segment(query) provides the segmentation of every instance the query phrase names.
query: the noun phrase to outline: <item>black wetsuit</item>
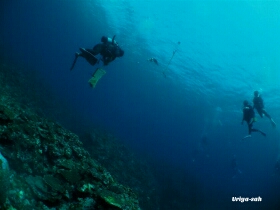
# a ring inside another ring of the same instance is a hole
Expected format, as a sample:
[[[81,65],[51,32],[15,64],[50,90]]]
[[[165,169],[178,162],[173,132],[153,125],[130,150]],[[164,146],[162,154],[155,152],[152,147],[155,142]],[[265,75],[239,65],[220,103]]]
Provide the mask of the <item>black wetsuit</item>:
[[[118,46],[117,42],[114,41],[114,37],[110,43],[106,37],[102,37],[101,42],[102,40],[102,43],[96,44],[92,49],[88,49],[80,48],[81,53],[77,53],[75,54],[75,58],[71,67],[70,69],[71,71],[74,67],[78,57],[80,56],[83,57],[93,66],[100,61],[99,60],[96,56],[96,55],[100,54],[102,57],[101,61],[102,60],[105,66],[107,65],[117,57],[122,57],[124,53],[124,51]]]
[[[246,105],[245,107],[244,105],[243,112],[243,121],[246,121],[248,125],[248,131],[250,136],[251,132],[256,132],[260,131],[258,129],[254,129],[252,128],[253,126],[254,121],[255,113],[252,106],[250,105]]]
[[[271,116],[266,112],[264,108],[263,99],[259,96],[255,96],[253,100],[254,106],[254,107],[257,111],[259,115],[263,118],[263,114],[269,118],[270,120],[271,118]]]
[[[114,44],[110,43],[106,42],[108,43],[101,43],[94,46],[93,49],[85,49],[89,52],[95,56],[98,54],[102,55],[102,60],[104,64],[104,65],[108,65],[111,61],[115,60],[116,57],[118,57],[118,51],[120,51],[120,47]]]

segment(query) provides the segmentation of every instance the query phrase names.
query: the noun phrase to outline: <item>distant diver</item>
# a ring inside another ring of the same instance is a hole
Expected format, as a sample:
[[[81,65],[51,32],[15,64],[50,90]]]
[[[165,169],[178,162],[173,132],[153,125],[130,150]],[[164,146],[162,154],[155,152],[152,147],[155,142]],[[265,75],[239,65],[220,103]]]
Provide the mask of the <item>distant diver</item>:
[[[192,162],[195,162],[196,158],[201,154],[205,156],[207,158],[211,157],[210,156],[208,153],[208,145],[209,143],[208,138],[206,134],[203,134],[200,140],[199,142],[198,140],[198,145],[193,152]]]
[[[280,161],[279,156],[277,160],[278,161],[276,161],[273,174],[272,173],[273,176],[276,175],[280,176]]]
[[[232,178],[235,178],[238,174],[242,174],[242,172],[238,167],[237,160],[236,159],[236,155],[234,155],[232,160],[231,163],[231,168],[232,168],[234,173]]]
[[[263,99],[261,97],[259,92],[258,91],[254,91],[254,100],[253,98],[254,107],[257,111],[261,117],[262,119],[264,115],[265,116],[270,119],[271,123],[273,127],[276,127],[276,124],[269,114],[268,114],[264,108],[264,106]]]
[[[153,58],[148,59],[148,61],[153,62],[157,65],[159,65],[157,60],[156,59],[152,57]]]
[[[241,123],[242,125],[244,121],[246,121],[248,126],[248,135],[243,138],[244,139],[251,137],[251,132],[259,132],[264,136],[266,136],[266,134],[260,130],[259,129],[255,129],[253,128],[253,124],[256,120],[255,117],[255,113],[253,108],[246,99],[245,101],[244,99],[243,106],[244,104],[243,111],[243,117]]]
[[[78,57],[80,57],[80,56],[84,58],[93,66],[97,63],[99,63],[99,59],[95,56],[99,54],[102,56],[101,60],[105,66],[109,64],[111,62],[117,57],[121,57],[124,55],[124,51],[120,48],[118,44],[115,40],[115,35],[112,39],[104,36],[102,36],[101,41],[103,43],[100,43],[96,45],[91,49],[80,48],[81,53],[77,52],[75,54],[75,58],[73,62],[72,66],[70,70],[72,70],[74,67]]]

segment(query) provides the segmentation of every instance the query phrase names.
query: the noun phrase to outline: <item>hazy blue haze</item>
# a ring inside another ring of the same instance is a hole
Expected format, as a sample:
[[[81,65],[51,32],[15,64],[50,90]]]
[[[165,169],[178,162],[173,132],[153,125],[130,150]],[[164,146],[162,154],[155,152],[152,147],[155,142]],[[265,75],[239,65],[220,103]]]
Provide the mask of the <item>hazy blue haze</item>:
[[[240,126],[242,115],[241,110],[243,99],[252,100],[254,90],[261,90],[268,111],[279,125],[280,119],[279,103],[280,55],[280,1],[239,1],[221,0],[217,1],[159,0],[39,0],[10,0],[2,0],[0,4],[0,47],[5,50],[6,56],[41,72],[55,93],[77,111],[69,119],[75,118],[84,119],[84,124],[79,121],[64,123],[69,127],[81,127],[90,122],[102,126],[111,131],[144,156],[149,156],[162,164],[156,170],[163,175],[159,178],[162,187],[167,184],[167,190],[163,192],[162,199],[169,198],[161,203],[171,203],[172,198],[178,202],[185,202],[190,209],[222,209],[226,208],[239,209],[276,209],[280,206],[279,197],[280,177],[272,176],[279,153],[279,129],[272,129],[268,119],[259,119],[255,126],[268,133],[266,138],[254,132],[252,139],[242,142],[242,137],[247,134],[247,125]],[[79,59],[73,71],[69,71],[76,51],[81,47],[89,48],[98,43],[103,35],[111,36],[116,35],[116,39],[125,52],[124,57],[116,60],[105,68],[107,73],[100,81],[94,90],[86,83],[94,69],[84,59]],[[231,203],[231,196],[253,197],[262,196],[262,203]],[[231,163],[234,153],[237,158],[238,165],[242,173],[233,178]],[[173,186],[168,189],[167,177],[172,180],[169,176],[181,179],[171,181]],[[147,61],[151,57],[158,58],[159,66]],[[168,68],[166,67],[175,49],[177,51]],[[207,142],[201,142],[202,136],[207,136]],[[58,105],[57,109],[63,112],[65,108]],[[177,198],[171,197],[175,191]]]

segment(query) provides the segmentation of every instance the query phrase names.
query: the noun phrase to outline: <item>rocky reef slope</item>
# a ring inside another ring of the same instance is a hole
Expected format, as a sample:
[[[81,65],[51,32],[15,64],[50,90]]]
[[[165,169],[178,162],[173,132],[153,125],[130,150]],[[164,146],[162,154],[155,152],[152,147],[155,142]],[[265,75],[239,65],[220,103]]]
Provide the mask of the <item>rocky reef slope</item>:
[[[8,207],[12,206],[17,209],[49,209],[53,208],[66,209],[139,209],[136,195],[128,188],[117,183],[108,171],[90,157],[87,151],[84,150],[81,142],[77,136],[56,123],[42,118],[28,110],[24,110],[11,101],[2,96],[0,100],[0,150],[3,156],[1,163],[1,176],[0,185],[3,186],[1,194],[2,206]]]
[[[22,210],[27,209],[103,209],[125,209],[129,210],[140,209],[137,196],[130,188],[118,183],[104,167],[98,162],[94,160],[84,148],[77,135],[65,129],[60,125],[55,122],[41,117],[28,108],[14,99],[13,94],[13,90],[5,83],[2,71],[0,77],[1,84],[0,109],[0,203],[1,209],[18,209]],[[1,66],[2,70],[5,66]]]

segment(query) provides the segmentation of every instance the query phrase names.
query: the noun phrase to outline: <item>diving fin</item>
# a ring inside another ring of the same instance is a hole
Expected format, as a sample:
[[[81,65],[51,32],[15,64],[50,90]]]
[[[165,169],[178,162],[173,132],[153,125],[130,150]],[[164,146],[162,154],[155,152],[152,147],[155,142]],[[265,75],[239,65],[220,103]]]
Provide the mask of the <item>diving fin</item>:
[[[82,54],[81,56],[83,57],[93,66],[98,62],[98,58],[94,57],[96,56],[92,54],[94,53],[90,51],[92,50],[81,48],[80,47],[80,52],[81,50]]]
[[[263,136],[266,136],[266,133],[262,132],[264,131],[258,130]]]
[[[97,68],[93,74],[91,79],[88,81],[91,87],[94,88],[95,88],[95,87],[98,82],[103,76],[105,73],[106,75],[106,71],[100,68]]]
[[[276,127],[276,124],[273,119],[271,119],[271,123],[274,128]]]
[[[75,58],[71,67],[70,70],[74,70],[73,69],[76,63],[77,59],[79,55],[78,53],[75,53]]]

